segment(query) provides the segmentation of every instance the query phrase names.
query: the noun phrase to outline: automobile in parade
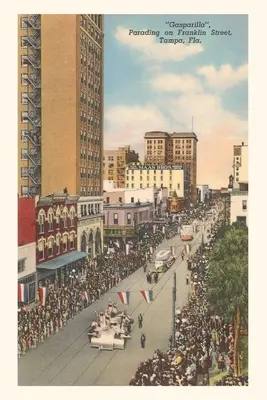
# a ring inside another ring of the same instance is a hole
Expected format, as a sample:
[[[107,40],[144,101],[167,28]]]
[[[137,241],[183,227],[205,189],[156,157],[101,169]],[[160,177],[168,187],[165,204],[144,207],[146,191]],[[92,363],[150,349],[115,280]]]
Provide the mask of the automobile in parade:
[[[175,257],[172,255],[171,251],[166,249],[167,250],[161,250],[156,254],[155,265],[155,270],[159,273],[163,273],[171,267],[175,261]]]
[[[119,311],[116,304],[110,301],[106,310],[102,311],[98,314],[96,312],[96,319],[92,323],[89,329],[88,334],[89,339],[91,346],[100,350],[108,350],[112,351],[117,349],[121,350],[125,350],[126,340],[131,338],[130,334],[131,332],[131,327],[134,321],[125,311]]]
[[[194,228],[192,224],[188,225],[182,225],[180,231],[180,236],[182,241],[191,241],[193,239],[194,233]]]

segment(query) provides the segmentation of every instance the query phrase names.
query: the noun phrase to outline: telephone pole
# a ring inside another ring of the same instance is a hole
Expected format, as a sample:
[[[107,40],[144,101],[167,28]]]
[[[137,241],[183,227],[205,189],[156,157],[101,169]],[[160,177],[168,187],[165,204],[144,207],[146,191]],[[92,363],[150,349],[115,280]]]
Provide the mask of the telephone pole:
[[[176,326],[175,322],[176,318],[176,273],[174,273],[173,276],[174,279],[173,284],[172,301],[172,314],[173,318],[172,337],[172,347],[175,348],[175,338]]]

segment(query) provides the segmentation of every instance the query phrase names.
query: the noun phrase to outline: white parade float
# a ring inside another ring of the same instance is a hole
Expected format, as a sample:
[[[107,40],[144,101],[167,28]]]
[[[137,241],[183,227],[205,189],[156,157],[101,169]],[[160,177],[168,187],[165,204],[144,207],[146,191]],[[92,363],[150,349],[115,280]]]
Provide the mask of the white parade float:
[[[99,315],[97,314],[96,320],[90,326],[88,334],[91,345],[91,347],[97,348],[101,350],[114,350],[118,349],[123,350],[125,349],[125,344],[127,339],[131,339],[130,333],[131,331],[131,326],[134,321],[131,317],[129,317],[125,311],[119,312],[116,305],[110,301],[108,305],[108,309],[104,312],[102,311]]]

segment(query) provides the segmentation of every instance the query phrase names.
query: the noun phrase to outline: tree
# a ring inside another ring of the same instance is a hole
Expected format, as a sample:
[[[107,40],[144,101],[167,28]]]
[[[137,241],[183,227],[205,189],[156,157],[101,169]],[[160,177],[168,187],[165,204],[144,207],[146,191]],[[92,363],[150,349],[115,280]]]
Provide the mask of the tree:
[[[212,307],[216,313],[220,315],[229,323],[233,323],[235,336],[234,351],[234,375],[240,374],[239,355],[239,345],[240,331],[241,327],[247,326],[248,316],[248,230],[246,226],[238,224],[233,224],[229,230],[226,230],[224,236],[218,241],[210,255],[209,259],[210,265],[210,272],[208,288],[208,298]]]

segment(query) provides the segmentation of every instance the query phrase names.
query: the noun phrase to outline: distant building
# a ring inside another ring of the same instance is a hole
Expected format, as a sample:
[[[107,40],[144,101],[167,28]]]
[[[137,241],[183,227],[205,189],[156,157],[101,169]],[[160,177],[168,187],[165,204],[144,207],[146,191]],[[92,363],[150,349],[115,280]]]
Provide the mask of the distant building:
[[[111,180],[103,180],[103,191],[111,191],[117,188],[117,185],[115,181]]]
[[[209,185],[202,185],[198,184],[197,186],[198,198],[198,202],[205,202],[209,194]]]
[[[104,238],[106,243],[108,244],[110,240],[114,239],[119,240],[122,244],[126,241],[134,238],[138,238],[139,233],[140,229],[148,225],[152,222],[153,218],[153,204],[145,202],[146,203],[136,202],[137,203],[104,204]]]
[[[149,132],[146,132],[144,137],[145,141],[145,162],[152,164],[188,165],[190,168],[190,201],[194,203],[197,201],[197,146],[198,140],[196,134],[193,132],[178,132],[170,133],[158,131],[153,131]]]
[[[234,145],[233,150],[233,171],[234,183],[247,183],[248,181],[248,145],[245,145],[243,141],[240,145]]]
[[[32,198],[19,198],[18,201],[18,283],[26,285],[24,302],[28,304],[34,301],[36,296],[36,228],[35,205],[35,200]]]
[[[168,190],[165,188],[160,188],[148,187],[150,188],[136,189],[121,189],[117,188],[110,191],[106,191],[103,195],[104,200],[104,204],[110,204],[133,203],[139,202],[143,203],[147,202],[153,204],[153,218],[161,217],[166,215],[168,204]]]
[[[231,200],[230,207],[230,222],[231,224],[235,222],[242,222],[248,226],[248,192],[244,191],[237,190],[233,190],[230,195]]]
[[[168,188],[168,196],[172,196],[172,194],[175,190],[179,198],[183,198],[187,201],[189,201],[190,195],[190,170],[189,166],[185,165],[177,165],[173,168],[165,169],[157,169],[160,167],[157,165],[150,165],[138,163],[135,165],[133,164],[126,167],[125,173],[126,177],[126,189],[140,189],[153,187],[156,188]],[[150,169],[146,169],[147,166]]]
[[[174,214],[184,210],[186,206],[184,198],[179,198],[175,190],[172,195],[173,196],[168,197],[168,211],[170,214]]]
[[[115,182],[118,188],[125,188],[125,169],[126,165],[132,162],[137,162],[139,159],[139,155],[127,145],[128,146],[119,147],[115,150],[104,150],[103,161],[103,180],[110,180]]]

